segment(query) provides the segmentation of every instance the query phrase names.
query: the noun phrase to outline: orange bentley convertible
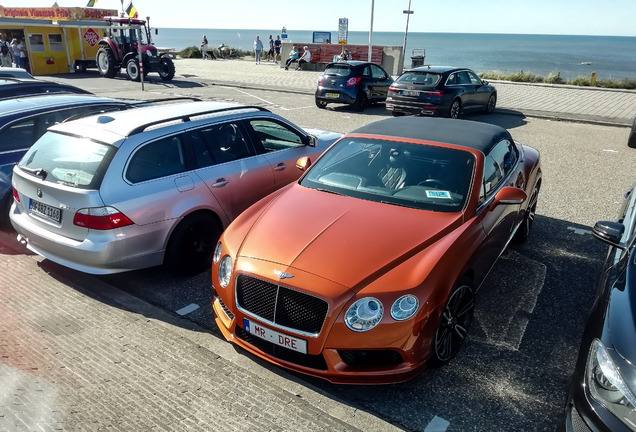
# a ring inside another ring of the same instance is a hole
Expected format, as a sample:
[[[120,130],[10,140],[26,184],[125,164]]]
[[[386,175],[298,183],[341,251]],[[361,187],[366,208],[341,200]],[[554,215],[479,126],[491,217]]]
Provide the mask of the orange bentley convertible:
[[[338,383],[391,383],[411,379],[427,365],[442,365],[453,358],[465,340],[473,318],[476,291],[510,241],[525,241],[532,226],[542,179],[538,150],[516,143],[507,130],[494,125],[452,119],[403,117],[377,121],[344,136],[312,164],[306,157],[298,161],[299,169],[308,169],[300,180],[256,203],[235,220],[224,232],[215,250],[212,269],[213,305],[217,323],[225,338],[273,364]]]

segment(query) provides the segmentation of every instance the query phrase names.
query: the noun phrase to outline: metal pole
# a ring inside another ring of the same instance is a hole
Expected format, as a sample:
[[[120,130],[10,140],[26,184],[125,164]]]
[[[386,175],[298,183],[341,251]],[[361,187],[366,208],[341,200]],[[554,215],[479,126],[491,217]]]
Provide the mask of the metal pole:
[[[407,15],[406,27],[405,31],[403,47],[402,54],[402,60],[400,63],[399,68],[399,72],[401,75],[404,65],[406,53],[407,39],[409,23],[410,15],[412,13],[411,8],[411,0],[409,0],[408,10]]]
[[[374,0],[372,0],[371,7],[371,19],[369,37],[368,59],[369,62],[371,62],[372,52],[372,37],[373,31],[374,11]]]

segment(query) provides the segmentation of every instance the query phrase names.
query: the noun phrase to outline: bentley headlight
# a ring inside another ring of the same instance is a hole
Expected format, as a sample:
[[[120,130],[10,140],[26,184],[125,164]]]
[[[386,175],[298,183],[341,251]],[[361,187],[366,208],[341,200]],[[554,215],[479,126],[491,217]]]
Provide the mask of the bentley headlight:
[[[419,300],[414,296],[410,294],[401,297],[395,301],[391,307],[391,315],[395,320],[402,321],[411,318],[415,314],[417,310],[419,305]]]
[[[352,331],[362,332],[370,330],[376,326],[380,321],[383,315],[383,307],[380,301],[371,297],[366,297],[355,302],[347,311],[345,315],[345,323]]]
[[[608,350],[599,339],[595,339],[592,343],[588,358],[586,370],[586,382],[593,398],[603,405],[606,409],[612,413],[632,430],[636,432],[636,397],[627,385],[623,379],[619,369],[614,362]]]
[[[232,261],[229,255],[225,255],[220,261],[219,270],[219,282],[222,287],[227,287],[230,281],[232,269]]]
[[[221,257],[222,249],[222,243],[220,242],[218,242],[214,251],[213,257],[213,261],[214,263],[218,263]]]

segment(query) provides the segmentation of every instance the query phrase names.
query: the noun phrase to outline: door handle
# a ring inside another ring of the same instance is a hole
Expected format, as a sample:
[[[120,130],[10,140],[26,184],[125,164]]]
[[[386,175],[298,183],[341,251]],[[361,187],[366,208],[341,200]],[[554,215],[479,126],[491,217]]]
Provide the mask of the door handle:
[[[279,163],[275,168],[274,166],[274,171],[282,171],[286,169],[286,164],[284,163]]]
[[[212,187],[218,188],[226,186],[229,182],[229,181],[223,178],[218,178],[212,185]]]

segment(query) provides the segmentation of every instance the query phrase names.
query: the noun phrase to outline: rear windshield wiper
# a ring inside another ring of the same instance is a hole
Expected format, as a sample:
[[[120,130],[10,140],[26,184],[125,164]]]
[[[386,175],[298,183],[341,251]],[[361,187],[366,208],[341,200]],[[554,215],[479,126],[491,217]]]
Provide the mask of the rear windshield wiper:
[[[42,168],[34,168],[20,167],[20,168],[28,173],[38,177],[42,177],[42,180],[46,180],[48,174],[46,170]]]

